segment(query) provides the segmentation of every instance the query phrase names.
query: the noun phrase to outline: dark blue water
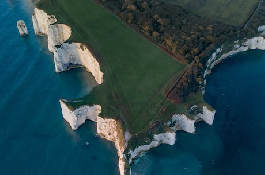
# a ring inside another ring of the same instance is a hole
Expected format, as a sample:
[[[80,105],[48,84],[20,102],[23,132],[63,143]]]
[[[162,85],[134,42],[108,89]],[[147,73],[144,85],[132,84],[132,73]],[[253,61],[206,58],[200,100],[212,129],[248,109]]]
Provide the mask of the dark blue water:
[[[224,61],[215,68],[212,73],[207,79],[206,93],[204,97],[206,101],[217,110],[213,127],[201,122],[197,124],[196,134],[193,135],[182,132],[177,133],[177,143],[173,146],[163,145],[150,151],[142,157],[138,159],[138,163],[133,166],[133,175],[230,175],[265,175],[265,77],[265,51],[259,51],[255,50],[238,54]]]
[[[53,55],[47,51],[47,37],[34,36],[31,20],[31,16],[33,8],[31,0],[1,0],[0,5],[0,79],[0,175],[44,175],[48,174],[55,175],[115,175],[119,174],[117,164],[118,158],[113,144],[94,136],[96,132],[95,124],[91,122],[86,122],[78,131],[72,131],[68,124],[63,119],[59,102],[59,98],[76,98],[81,97],[89,92],[95,83],[91,75],[83,70],[79,69],[58,74],[54,70]],[[21,19],[25,21],[29,31],[29,37],[20,37],[16,25],[16,21]],[[91,143],[89,146],[84,145],[87,141]]]

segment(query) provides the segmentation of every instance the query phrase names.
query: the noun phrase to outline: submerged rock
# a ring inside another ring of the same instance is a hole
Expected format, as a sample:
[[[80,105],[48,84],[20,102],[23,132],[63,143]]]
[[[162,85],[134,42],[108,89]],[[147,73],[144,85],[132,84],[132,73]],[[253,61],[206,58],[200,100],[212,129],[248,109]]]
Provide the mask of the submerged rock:
[[[17,20],[17,27],[21,36],[27,36],[28,35],[28,31],[24,21],[23,20],[19,20],[18,22]]]

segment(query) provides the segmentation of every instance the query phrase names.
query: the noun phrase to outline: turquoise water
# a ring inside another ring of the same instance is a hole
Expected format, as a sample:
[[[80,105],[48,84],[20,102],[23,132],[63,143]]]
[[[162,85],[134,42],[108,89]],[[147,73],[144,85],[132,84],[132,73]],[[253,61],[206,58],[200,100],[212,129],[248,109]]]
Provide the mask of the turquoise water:
[[[152,150],[139,159],[134,168],[134,175],[169,175],[261,175],[265,175],[265,85],[265,51],[250,51],[238,54],[224,61],[215,68],[212,73],[207,79],[206,93],[204,99],[217,110],[213,127],[202,122],[197,124],[196,134],[193,135],[182,132],[177,132],[177,143],[173,146],[163,145]]]
[[[59,102],[59,98],[77,98],[89,93],[95,83],[91,75],[82,69],[77,69],[58,74],[54,72],[53,55],[47,51],[47,37],[34,36],[31,21],[32,7],[32,0],[1,0],[0,5],[0,20],[1,24],[0,31],[0,39],[1,43],[0,56],[0,169],[0,175],[44,175],[48,174],[61,175],[73,174],[78,175],[118,175],[118,158],[113,144],[95,136],[95,124],[87,121],[78,131],[72,131],[67,122],[63,119]],[[264,106],[265,102],[265,51],[250,51],[238,54],[232,58],[224,61],[214,69],[212,73],[207,79],[205,100],[217,110],[213,127],[202,122],[197,124],[196,134],[188,134],[184,132],[177,132],[177,143],[173,146],[163,145],[150,151],[136,161],[132,168],[132,175],[265,175],[265,110]],[[29,37],[20,37],[16,25],[16,20],[25,20],[29,31]],[[88,140],[89,146],[84,145]]]
[[[81,97],[89,92],[95,83],[91,75],[83,70],[79,69],[58,74],[54,70],[53,55],[47,51],[47,37],[34,36],[31,20],[31,16],[33,8],[30,0],[1,0],[0,5],[0,40],[1,44],[0,53],[0,154],[0,174],[3,175],[71,175],[118,175],[118,169],[117,164],[118,158],[113,144],[94,136],[96,130],[95,124],[91,122],[86,122],[78,131],[72,131],[68,124],[62,117],[61,110],[59,103],[59,98],[76,98]],[[16,21],[21,19],[24,20],[29,30],[29,37],[20,37],[16,25]],[[91,143],[89,146],[84,145],[87,141]]]

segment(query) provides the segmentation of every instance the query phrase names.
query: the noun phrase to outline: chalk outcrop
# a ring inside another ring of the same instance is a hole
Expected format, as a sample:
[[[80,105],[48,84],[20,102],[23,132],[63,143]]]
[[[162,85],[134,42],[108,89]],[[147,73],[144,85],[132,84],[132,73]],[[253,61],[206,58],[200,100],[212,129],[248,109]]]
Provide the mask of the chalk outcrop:
[[[125,143],[123,131],[121,125],[114,119],[107,119],[99,117],[97,117],[97,132],[101,137],[113,142],[114,142],[119,158],[119,167],[120,175],[125,175],[125,159],[123,155],[123,153],[125,149]]]
[[[256,49],[265,50],[265,41],[264,37],[255,37],[249,40],[245,43],[245,47],[248,47],[248,50],[252,50]]]
[[[60,72],[65,71],[78,66],[84,66],[87,70],[87,71],[91,72],[98,84],[101,84],[103,81],[103,72],[100,71],[100,66],[98,62],[89,50],[85,44],[79,43],[64,43],[69,39],[71,35],[71,29],[69,26],[62,24],[55,24],[57,20],[54,15],[49,15],[42,10],[35,8],[32,17],[34,31],[36,35],[48,35],[48,50],[54,53],[54,58],[55,68],[56,72]],[[120,124],[116,120],[112,119],[104,119],[98,116],[101,112],[101,106],[95,105],[90,106],[86,105],[80,107],[74,110],[69,109],[69,108],[66,104],[66,100],[60,100],[60,102],[64,119],[68,122],[73,130],[76,130],[80,126],[88,119],[92,121],[97,122],[97,132],[101,137],[113,142],[114,142],[118,152],[119,158],[119,164],[120,174],[123,175],[125,174],[125,162],[123,154],[125,147],[125,141],[123,132]],[[130,134],[126,133],[127,141],[128,141]]]
[[[132,160],[136,158],[143,153],[151,149],[152,148],[156,147],[163,143],[163,144],[174,145],[176,140],[176,131],[180,130],[184,131],[188,133],[195,133],[195,123],[202,120],[211,125],[212,125],[214,119],[215,111],[216,110],[212,110],[208,109],[205,105],[204,107],[203,105],[201,113],[199,113],[193,116],[193,119],[189,118],[187,115],[183,114],[177,114],[173,115],[170,121],[165,124],[170,127],[171,131],[169,131],[165,133],[158,134],[153,136],[153,140],[148,144],[139,146],[137,147],[133,150],[129,150],[127,154],[128,154],[129,163],[132,163]]]
[[[21,36],[27,36],[28,35],[28,31],[24,21],[23,20],[19,20],[18,22],[17,20],[17,27]]]
[[[258,32],[262,32],[265,31],[265,25],[260,26],[258,28]]]
[[[188,118],[185,114],[176,114],[172,116],[171,121],[168,122],[167,125],[170,126],[170,127],[173,131],[182,130],[189,133],[195,133],[195,120],[192,120]]]
[[[60,102],[64,119],[68,122],[73,130],[75,130],[84,123],[87,119],[96,122],[97,126],[97,134],[101,137],[106,139],[107,140],[114,142],[119,158],[119,165],[120,175],[125,175],[125,159],[123,155],[123,153],[125,149],[125,137],[122,129],[121,124],[114,119],[108,119],[100,117],[99,116],[99,115],[101,111],[101,106],[98,105],[88,106],[87,105],[79,107],[79,108],[72,111],[68,107],[65,103],[64,100],[60,100]],[[127,135],[129,134],[128,132]]]
[[[38,35],[48,35],[48,29],[49,25],[53,24],[58,21],[57,20],[54,15],[49,15],[45,12],[42,10],[40,10],[36,8],[34,10],[34,14],[32,16],[33,25],[35,34]]]
[[[173,131],[182,130],[188,133],[195,133],[195,128],[196,130],[195,123],[201,120],[205,121],[207,124],[212,125],[214,120],[215,110],[210,110],[205,106],[203,106],[202,109],[202,113],[199,113],[193,116],[193,119],[187,117],[187,115],[183,114],[176,114],[172,116],[171,121],[170,120],[167,124]]]
[[[101,107],[99,105],[87,106],[82,106],[75,110],[74,111],[70,110],[63,100],[60,100],[63,116],[68,123],[69,123],[73,130],[77,129],[80,125],[84,123],[86,119],[93,120],[91,121],[97,122],[97,134],[106,139],[107,140],[114,142],[119,158],[119,170],[121,175],[125,175],[125,161],[124,153],[127,143],[131,136],[127,130],[124,134],[121,125],[122,124],[113,119],[98,117],[101,111]],[[211,125],[213,123],[215,111],[209,110],[206,106],[202,106],[202,113],[197,114],[192,117],[195,119],[190,119],[184,114],[179,114],[173,115],[171,120],[167,124],[172,130],[165,133],[157,134],[153,135],[153,140],[148,144],[139,146],[134,149],[127,152],[128,158],[129,163],[132,163],[132,160],[138,157],[138,156],[152,148],[156,147],[162,144],[174,145],[176,140],[176,130],[182,130],[189,133],[195,133],[195,122],[202,120]]]
[[[56,45],[60,45],[64,43],[64,42],[70,38],[71,34],[71,28],[69,26],[62,24],[53,24],[48,26],[48,48],[50,52],[54,52],[55,47]]]
[[[100,66],[98,62],[89,50],[84,44],[80,43],[70,43],[72,44],[67,43],[63,43],[60,48],[55,48],[54,53],[54,58],[55,68],[56,72],[60,72],[68,70],[72,68],[80,66],[84,66],[87,70],[87,71],[91,72],[98,84],[101,84],[103,81],[103,72],[100,71]]]
[[[214,110],[210,110],[205,106],[203,106],[203,112],[198,114],[195,116],[195,120],[197,119],[201,119],[207,123],[207,124],[212,125],[214,120],[214,118],[216,111]]]
[[[220,55],[223,49],[222,48],[222,47],[217,49],[212,55],[208,61],[207,64],[207,68],[204,74],[204,80],[208,74],[210,74],[215,65],[219,64],[222,60],[228,58],[228,57],[240,52],[257,49],[261,50],[265,50],[265,41],[264,37],[253,37],[253,38],[246,41],[241,44],[237,41],[234,42],[233,50],[230,51],[221,55]],[[206,83],[206,79],[205,81],[204,85]]]
[[[62,109],[62,113],[64,118],[70,125],[73,130],[75,130],[84,123],[88,119],[95,122],[97,121],[97,117],[98,117],[101,111],[101,106],[97,105],[89,106],[82,106],[77,109],[73,111],[72,111],[68,108],[63,100],[60,100],[61,107]]]
[[[54,49],[56,45],[59,45],[63,43],[70,38],[71,34],[71,29],[69,26],[62,24],[53,24],[57,22],[57,20],[54,15],[49,15],[45,12],[36,8],[34,9],[34,13],[32,16],[33,25],[35,34],[38,35],[47,35],[48,37],[48,48],[50,52],[54,52]]]
[[[138,147],[133,150],[129,150],[128,155],[129,153],[129,163],[131,163],[134,158],[138,157],[138,156],[152,148],[156,147],[163,143],[163,144],[174,145],[176,140],[176,133],[172,131],[173,132],[168,132],[155,135],[157,134],[155,134],[151,143],[147,145],[142,145]]]
[[[71,29],[69,26],[62,24],[54,24],[57,20],[54,15],[49,15],[42,10],[35,8],[32,18],[34,29],[36,35],[48,35],[48,47],[49,51],[54,53],[54,57],[55,69],[56,72],[60,72],[68,70],[72,68],[83,66],[87,69],[87,71],[91,72],[98,84],[101,84],[103,81],[103,72],[100,71],[100,66],[98,62],[92,54],[85,44],[79,43],[64,43],[69,39],[71,35]]]

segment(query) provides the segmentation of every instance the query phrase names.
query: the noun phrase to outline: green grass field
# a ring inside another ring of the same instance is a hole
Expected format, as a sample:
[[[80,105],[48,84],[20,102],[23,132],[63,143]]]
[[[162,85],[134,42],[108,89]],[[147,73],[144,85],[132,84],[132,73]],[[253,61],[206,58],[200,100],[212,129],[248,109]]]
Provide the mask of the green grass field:
[[[80,0],[76,1],[70,0],[41,0],[38,7],[43,9],[49,13],[55,14],[60,23],[64,23],[73,27],[73,34],[70,40],[73,41],[83,42],[89,44],[100,57],[103,63],[101,68],[104,73],[104,83],[94,88],[92,92],[84,98],[84,102],[80,103],[71,104],[74,108],[85,103],[93,103],[102,105],[102,113],[103,117],[119,117],[123,118],[127,126],[132,134],[136,133],[146,128],[152,120],[156,119],[158,113],[161,108],[167,101],[163,93],[165,87],[172,77],[177,76],[184,70],[185,65],[181,64],[166,54],[157,46],[147,40],[129,28],[119,19],[105,9],[96,4],[91,0]]]
[[[207,17],[211,19],[219,21],[224,23],[229,24],[236,26],[241,26],[249,17],[251,13],[259,3],[259,0],[164,0],[178,5],[179,5],[188,10],[198,15]]]

